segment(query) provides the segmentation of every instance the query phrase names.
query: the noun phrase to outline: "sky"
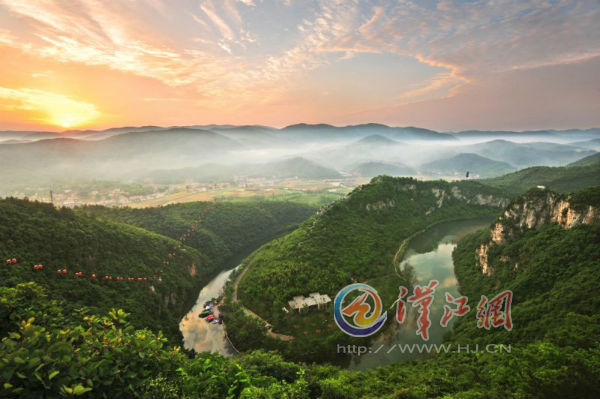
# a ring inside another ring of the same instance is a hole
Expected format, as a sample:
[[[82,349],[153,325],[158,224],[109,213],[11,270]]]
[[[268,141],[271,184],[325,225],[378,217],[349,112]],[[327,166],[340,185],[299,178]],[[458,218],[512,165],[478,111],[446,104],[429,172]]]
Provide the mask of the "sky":
[[[490,1],[440,0],[359,1],[355,0],[71,0],[0,0],[0,129],[45,130],[84,129],[139,125],[261,124],[279,127],[300,122],[342,125],[374,122],[397,126],[418,126],[444,131],[479,129],[511,130],[600,127],[600,0],[496,0]]]

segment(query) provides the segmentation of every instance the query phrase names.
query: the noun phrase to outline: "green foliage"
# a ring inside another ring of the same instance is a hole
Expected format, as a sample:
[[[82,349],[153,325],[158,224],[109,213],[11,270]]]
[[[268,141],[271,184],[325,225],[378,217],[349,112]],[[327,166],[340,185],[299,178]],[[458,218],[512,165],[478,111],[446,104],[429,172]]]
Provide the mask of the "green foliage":
[[[196,249],[206,255],[216,263],[220,264],[240,252],[264,242],[309,217],[314,211],[314,207],[290,202],[276,202],[251,202],[229,203],[194,202],[170,205],[162,207],[141,209],[88,206],[80,208],[77,212],[103,220],[107,220],[130,224],[176,239],[191,228],[196,219],[200,221],[198,228],[185,241],[186,245]]]
[[[205,353],[191,359],[169,345],[164,335],[136,326],[134,314],[92,303],[84,307],[84,299],[68,302],[68,293],[59,290],[67,280],[46,281],[22,265],[39,261],[28,254],[53,256],[64,265],[82,244],[84,251],[104,250],[114,266],[140,267],[137,263],[121,263],[106,248],[131,262],[136,256],[153,256],[155,249],[172,244],[174,240],[103,217],[95,220],[67,211],[21,201],[0,201],[0,245],[6,245],[22,264],[0,267],[0,398],[56,397],[109,398],[319,398],[323,399],[362,398],[591,398],[600,397],[600,301],[596,295],[600,274],[600,225],[581,225],[567,229],[551,224],[535,230],[522,230],[501,245],[493,246],[488,253],[493,275],[483,276],[474,251],[491,237],[486,230],[462,238],[453,255],[462,294],[475,298],[509,289],[513,290],[513,331],[476,329],[471,316],[459,319],[447,339],[453,344],[511,344],[511,352],[443,353],[424,360],[380,367],[366,371],[350,371],[326,364],[299,364],[288,359],[318,358],[318,351],[335,346],[342,339],[333,334],[296,339],[290,347],[265,335],[265,327],[245,315],[239,303],[231,300],[233,285],[228,284],[227,328],[231,338],[245,349],[259,346],[280,349],[286,356],[264,349],[231,358]],[[468,199],[497,194],[480,190],[478,183],[419,183],[413,180],[378,178],[369,186],[356,191],[348,200],[332,206],[321,217],[312,219],[295,232],[256,251],[248,261],[279,259],[294,264],[294,257],[314,266],[303,254],[345,256],[336,246],[352,251],[351,245],[359,245],[359,262],[339,265],[327,277],[359,275],[369,279],[369,273],[351,268],[363,261],[377,259],[376,252],[393,253],[401,239],[431,223],[453,217],[498,213],[498,209],[469,203]],[[459,186],[463,200],[453,199],[425,217],[423,213],[438,201],[431,189],[450,191]],[[103,295],[121,294],[129,305],[140,306],[131,291],[111,291],[111,286],[98,284],[95,301],[104,301]],[[595,189],[572,195],[577,204],[597,204]],[[400,188],[413,183],[419,195],[412,200]],[[188,259],[205,259],[196,248],[187,247]],[[165,277],[169,290],[177,290],[176,274]],[[104,265],[98,251],[91,257],[73,258],[95,260],[95,268]],[[302,280],[301,294],[311,289],[312,280]],[[351,238],[351,234],[364,234],[366,246]],[[382,204],[389,204],[363,213],[367,204]],[[127,244],[145,245],[146,255]],[[387,279],[369,280],[379,287]],[[384,270],[385,264],[375,264],[374,271]],[[394,235],[389,244],[384,244],[386,234]],[[97,238],[95,248],[87,236]],[[275,263],[268,271],[278,273]],[[40,237],[53,244],[39,243]],[[389,207],[391,198],[398,207]],[[404,220],[407,226],[393,225]],[[303,279],[300,268],[294,270]],[[315,287],[327,287],[327,281]]]
[[[483,184],[504,190],[513,195],[519,195],[536,186],[541,185],[558,192],[565,193],[581,190],[588,187],[600,185],[600,162],[584,163],[580,165],[562,167],[551,167],[539,166],[527,168],[519,171],[494,178],[480,180]]]
[[[569,201],[571,205],[574,209],[580,210],[589,206],[592,206],[597,208],[600,207],[600,186],[596,187],[591,187],[573,194],[570,198]]]
[[[137,330],[127,321],[128,313],[113,309],[107,317],[85,316],[81,325],[69,320],[60,328],[51,327],[47,328],[37,324],[35,316],[22,321],[18,327],[3,338],[0,347],[0,394],[4,397],[79,396],[93,390],[93,397],[137,397],[145,388],[145,379],[152,375],[171,370],[184,358],[176,349],[165,348],[166,339],[160,334],[156,335],[148,330]],[[44,310],[34,312],[44,318],[48,318]],[[12,290],[20,291],[32,288],[21,286]],[[17,310],[22,307],[17,303],[12,303]]]
[[[597,315],[600,311],[600,298],[595,294],[600,280],[598,272],[600,265],[600,225],[582,225],[567,229],[554,225],[547,225],[537,230],[529,230],[501,245],[492,246],[488,253],[488,262],[493,271],[491,276],[483,275],[474,253],[486,237],[480,233],[467,237],[460,242],[454,253],[455,270],[461,286],[461,292],[471,298],[495,294],[507,289],[512,290],[514,295],[512,313],[514,327],[512,331],[497,330],[487,331],[483,334],[471,321],[459,320],[454,327],[454,340],[475,340],[482,343],[503,342],[530,342],[540,339],[549,339],[554,343],[564,344],[567,326],[579,325],[586,326],[585,335],[574,337],[578,347],[590,347],[592,343],[600,341],[600,319]]]
[[[285,314],[282,309],[293,296],[319,292],[333,297],[341,288],[353,282],[369,282],[377,289],[385,304],[396,300],[398,285],[408,285],[407,276],[396,274],[393,258],[403,240],[431,225],[445,221],[491,216],[498,212],[498,206],[507,200],[501,193],[475,182],[418,181],[414,179],[382,176],[373,179],[369,184],[355,189],[348,197],[325,208],[288,235],[264,245],[247,260],[248,270],[239,284],[239,297],[243,304],[272,324],[276,331],[295,336],[293,343],[283,344],[268,338],[252,338],[241,340],[242,331],[257,330],[249,318],[234,310],[228,316],[228,327],[233,322],[237,328],[231,335],[234,343],[243,347],[279,349],[295,360],[310,361],[334,361],[336,344],[348,343],[348,337],[335,328],[331,312],[327,312],[323,321],[320,315],[303,317],[300,321],[293,313]]]
[[[92,314],[102,314],[114,307],[127,309],[131,314],[130,321],[134,326],[163,332],[174,342],[179,339],[178,322],[194,303],[198,290],[233,257],[242,255],[247,248],[261,243],[311,214],[313,207],[284,202],[270,203],[227,204],[193,203],[139,210],[93,207],[73,211],[66,208],[57,209],[49,204],[12,199],[0,200],[0,253],[6,258],[18,258],[19,265],[0,265],[0,279],[3,285],[13,287],[22,282],[33,281],[47,288],[50,298],[66,300],[63,304],[65,315],[85,305]],[[168,258],[173,247],[180,244],[177,240],[196,220],[204,209],[206,213],[196,233],[191,236],[175,258]],[[160,275],[162,281],[152,280],[146,282],[104,281],[105,275],[139,278]],[[40,263],[44,265],[44,271],[34,271],[31,266]],[[68,268],[67,276],[55,274],[58,268]],[[76,271],[83,272],[84,278],[74,278]],[[89,278],[93,272],[99,277],[95,280]],[[170,264],[162,265],[167,258]]]
[[[199,288],[217,269],[216,263],[193,248],[186,248],[181,251],[181,256],[167,268],[162,268],[162,262],[177,241],[133,226],[83,217],[66,208],[56,209],[50,205],[13,199],[0,200],[0,252],[5,258],[14,257],[19,260],[19,264],[0,266],[0,280],[7,286],[15,286],[22,282],[33,281],[47,288],[49,296],[54,299],[64,299],[65,315],[82,306],[87,306],[91,313],[99,314],[104,313],[114,307],[127,308],[132,314],[130,320],[136,327],[147,327],[157,331],[162,330],[172,337],[177,337],[177,319],[188,309],[189,303]],[[163,270],[161,282],[150,279],[146,282],[107,281],[102,278],[106,275],[127,277],[150,277],[158,274],[159,270]],[[198,274],[191,276],[187,268],[195,264]],[[44,265],[44,270],[34,271],[31,266],[40,263]],[[59,275],[55,272],[58,268],[68,270],[68,275]],[[85,277],[77,278],[73,275],[80,270]],[[90,277],[94,273],[99,277],[95,280]]]
[[[132,398],[136,397],[157,398],[226,398],[275,397],[298,398],[307,397],[308,384],[304,378],[305,369],[299,365],[285,361],[275,353],[257,352],[232,361],[219,355],[204,353],[191,360],[180,353],[178,348],[167,347],[165,338],[148,330],[136,330],[128,321],[128,314],[121,310],[111,310],[107,316],[85,316],[81,319],[64,317],[61,312],[62,301],[53,301],[45,307],[32,306],[47,298],[44,289],[32,282],[12,288],[1,287],[0,296],[5,318],[16,321],[9,323],[0,343],[0,396],[6,398],[76,396],[100,398]],[[25,320],[18,320],[26,316],[31,316]],[[40,324],[37,319],[46,321]]]
[[[342,371],[321,379],[318,384],[320,398],[326,399],[355,398],[391,399],[396,398],[539,398],[596,397],[600,392],[600,388],[596,382],[600,371],[600,350],[597,346],[589,351],[570,347],[559,347],[553,344],[540,342],[514,348],[511,353],[489,353],[484,351],[470,354],[454,354],[440,355],[428,360],[387,366],[364,372],[354,372]]]

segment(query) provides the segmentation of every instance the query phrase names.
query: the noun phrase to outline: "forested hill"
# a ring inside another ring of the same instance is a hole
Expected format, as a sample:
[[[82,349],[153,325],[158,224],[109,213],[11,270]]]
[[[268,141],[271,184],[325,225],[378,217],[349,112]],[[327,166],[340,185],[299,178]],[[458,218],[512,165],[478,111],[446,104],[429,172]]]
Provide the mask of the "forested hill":
[[[329,365],[311,365],[289,362],[276,353],[255,352],[242,354],[231,359],[206,352],[190,359],[149,331],[132,329],[122,310],[83,318],[62,299],[55,287],[41,281],[46,290],[33,283],[0,288],[0,396],[7,398],[77,396],[87,398],[109,397],[130,398],[310,398],[333,399],[376,398],[599,398],[600,352],[599,305],[596,292],[599,281],[600,237],[599,225],[585,221],[594,221],[600,204],[600,190],[593,188],[567,197],[551,196],[569,202],[568,209],[594,216],[566,228],[544,217],[538,219],[546,222],[518,229],[488,253],[494,273],[483,275],[476,251],[493,237],[490,230],[470,235],[459,242],[454,257],[462,294],[470,297],[471,313],[457,321],[449,341],[462,347],[462,351],[436,354],[424,360],[385,366],[366,371],[350,371]],[[134,228],[79,217],[68,210],[56,210],[47,205],[8,200],[0,202],[0,240],[2,252],[6,243],[24,242],[19,247],[33,246],[34,239],[47,238],[61,249],[46,248],[57,257],[76,252],[77,245],[90,251],[90,231],[99,239],[96,250],[107,249],[122,257],[135,258],[135,249],[128,244],[143,243],[140,234],[157,248],[145,248],[153,255],[165,239]],[[361,227],[361,222],[388,228],[395,220],[384,222],[395,212],[403,212],[414,228],[419,213],[436,203],[434,189],[451,192],[455,186],[465,195],[465,202],[477,197],[475,186],[439,182],[421,183],[406,179],[379,178],[360,190],[363,194],[353,198],[340,209],[337,204],[322,212],[326,223],[338,222],[331,228],[346,227],[351,231],[370,233],[369,239],[383,233]],[[513,289],[513,331],[477,329],[475,325],[476,302],[481,294],[490,295],[505,289]],[[359,209],[373,204],[373,190],[387,195],[403,208],[393,210],[378,205],[379,219],[371,211],[361,221]],[[527,209],[535,209],[544,203],[545,189],[517,198],[507,210],[527,204]],[[475,343],[513,344],[510,352],[497,352],[480,349],[475,353],[470,352]],[[6,256],[20,257],[19,264],[1,267],[3,283],[21,267],[26,253],[17,252]],[[123,247],[103,246],[103,240],[107,237],[123,240]],[[444,202],[438,210],[448,206],[457,211],[477,209]],[[296,247],[288,237],[277,241],[272,249],[277,250],[287,241],[291,250]],[[508,218],[517,227],[524,213],[519,212]],[[71,228],[76,228],[81,241],[74,245]],[[342,232],[333,230],[320,237],[344,236]],[[24,231],[13,227],[23,217]],[[308,229],[317,218],[313,218],[299,229]],[[256,253],[269,257],[268,246]],[[401,189],[414,186],[413,195]],[[327,250],[344,241],[328,243]],[[503,214],[500,208],[493,208],[495,214]],[[333,339],[325,344],[335,348]],[[38,223],[46,230],[31,227]],[[341,219],[354,222],[343,225]],[[328,340],[322,335],[319,342]]]
[[[3,261],[0,267],[0,278],[3,286],[13,286],[20,282],[34,281],[47,288],[49,296],[56,299],[64,299],[70,310],[83,306],[89,307],[91,313],[105,313],[112,308],[123,308],[132,313],[131,320],[134,325],[164,331],[173,335],[177,327],[177,321],[203,282],[216,271],[216,263],[195,249],[187,247],[180,251],[179,256],[167,266],[162,264],[178,241],[130,225],[96,220],[78,215],[66,208],[57,209],[49,204],[12,199],[0,200],[0,253],[5,258],[17,258],[18,264],[5,265]],[[43,270],[33,270],[33,265],[43,264]],[[67,274],[57,274],[58,269],[67,269]],[[82,272],[81,278],[74,275],[78,272]],[[114,280],[106,280],[104,276],[110,276]],[[154,276],[160,276],[162,281],[156,280]],[[148,278],[138,283],[138,278]]]
[[[594,154],[566,166],[562,167],[534,166],[498,177],[479,180],[484,184],[501,189],[512,195],[519,195],[534,187],[541,185],[545,186],[550,189],[563,193],[578,191],[588,187],[600,185],[600,154]]]
[[[358,187],[344,199],[323,208],[291,234],[269,243],[254,254],[246,272],[239,285],[239,296],[242,303],[280,329],[285,328],[285,320],[281,320],[282,307],[294,296],[317,292],[328,294],[332,297],[344,286],[353,282],[369,282],[382,296],[383,302],[392,303],[397,295],[397,286],[407,282],[395,272],[394,256],[401,250],[403,240],[433,224],[444,221],[496,216],[509,201],[502,192],[473,181],[451,183],[443,181],[419,181],[414,179],[379,176],[366,185]],[[326,339],[307,341],[302,337],[298,337],[290,348],[296,359],[327,359],[335,345],[325,345]],[[266,345],[255,336],[246,338],[242,344],[247,346],[254,342],[256,346]],[[242,332],[244,328],[236,328],[231,334],[235,340],[237,332]]]
[[[49,204],[13,199],[0,200],[0,256],[4,257],[0,266],[1,285],[10,287],[22,282],[33,281],[47,288],[50,297],[64,300],[70,310],[83,306],[88,307],[91,313],[104,314],[112,308],[122,308],[131,313],[130,319],[134,326],[162,330],[176,343],[179,337],[178,326],[179,319],[195,301],[198,291],[222,266],[224,261],[250,245],[257,245],[283,230],[291,223],[297,223],[312,213],[312,208],[291,203],[254,204],[230,204],[194,203],[141,211],[111,209],[98,207],[84,211],[55,208]],[[4,259],[17,259],[17,264],[5,264]],[[188,240],[181,242],[180,237],[189,230]],[[43,269],[34,270],[33,265],[43,265]],[[191,231],[194,224],[200,227],[196,232]],[[59,274],[56,270],[64,270],[68,272]]]
[[[265,202],[233,203],[194,202],[170,205],[162,207],[138,209],[126,208],[109,208],[97,206],[80,207],[77,212],[88,216],[131,224],[178,240],[188,231],[184,244],[199,250],[219,265],[239,252],[261,243],[288,229],[292,228],[309,217],[317,210],[313,207],[293,202],[269,201]]]
[[[473,234],[460,241],[454,253],[455,269],[463,294],[476,298],[505,290],[512,290],[514,295],[512,311],[514,326],[512,331],[492,331],[482,334],[471,324],[460,321],[455,328],[456,339],[476,339],[482,342],[528,342],[544,339],[561,344],[587,347],[591,344],[597,345],[600,332],[600,297],[596,294],[600,280],[600,187],[593,187],[570,195],[561,195],[548,190],[533,189],[512,202],[489,230]]]

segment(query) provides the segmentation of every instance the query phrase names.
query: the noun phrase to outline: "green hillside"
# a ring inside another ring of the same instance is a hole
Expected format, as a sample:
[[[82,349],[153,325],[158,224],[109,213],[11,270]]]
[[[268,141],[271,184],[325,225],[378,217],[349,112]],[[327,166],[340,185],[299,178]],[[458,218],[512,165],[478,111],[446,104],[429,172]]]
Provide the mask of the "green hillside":
[[[0,200],[0,254],[5,258],[17,258],[19,264],[0,266],[0,280],[4,286],[13,286],[21,282],[34,281],[46,288],[52,297],[64,299],[71,310],[85,305],[94,314],[104,313],[116,306],[131,312],[131,322],[138,327],[148,327],[155,331],[162,330],[175,342],[179,339],[178,324],[180,318],[194,302],[198,291],[228,260],[261,243],[308,217],[315,210],[307,206],[286,202],[234,204],[192,203],[138,210],[97,207],[91,207],[73,211],[65,208],[57,209],[48,204],[12,199]],[[178,239],[198,221],[197,229],[189,234],[184,245]],[[42,264],[45,269],[34,271],[32,265]],[[67,275],[58,274],[55,270],[67,268]],[[104,280],[105,275],[113,276],[113,280]],[[84,275],[79,278],[74,275],[79,271]],[[128,281],[129,276],[135,278],[135,283]],[[91,278],[92,273],[98,275],[95,280]],[[137,283],[139,277],[148,279]],[[117,277],[123,277],[124,281],[117,281]]]
[[[177,241],[133,226],[83,217],[66,208],[55,209],[52,205],[13,199],[0,200],[0,253],[4,258],[16,258],[19,263],[15,265],[1,265],[0,270],[0,280],[4,286],[13,286],[21,282],[34,281],[47,289],[50,296],[55,299],[64,299],[69,311],[84,306],[92,313],[104,313],[114,307],[126,308],[131,314],[131,322],[138,327],[147,327],[156,331],[163,330],[171,336],[176,336],[178,319],[186,310],[197,291],[207,279],[217,271],[217,263],[197,250],[187,247],[180,250],[178,259],[173,259],[167,268],[162,264]],[[149,279],[144,282],[127,282],[128,277]],[[43,264],[44,270],[32,271],[32,265]],[[56,269],[67,269],[68,275],[58,275]],[[113,276],[112,282],[104,280],[105,275]],[[75,272],[83,272],[83,277],[76,277]],[[160,276],[162,281],[155,280],[151,276]],[[124,281],[117,281],[118,276],[124,277]],[[98,275],[95,280],[91,278],[92,273]]]
[[[565,229],[555,225],[523,230],[488,254],[495,273],[486,277],[476,263],[475,250],[490,239],[490,231],[475,233],[459,241],[454,257],[462,294],[469,296],[473,317],[460,318],[446,341],[460,346],[491,343],[511,344],[510,353],[481,350],[477,352],[441,353],[424,360],[378,367],[368,371],[349,371],[334,366],[293,363],[272,352],[255,351],[231,358],[205,353],[189,358],[170,346],[164,338],[147,330],[135,330],[128,321],[133,317],[117,310],[87,317],[72,311],[64,299],[50,295],[51,285],[44,288],[34,283],[20,284],[14,287],[0,287],[0,339],[0,395],[7,398],[60,396],[144,398],[317,398],[326,399],[383,398],[593,398],[599,396],[600,354],[599,302],[597,298],[600,227],[594,224]],[[474,298],[504,290],[513,289],[513,331],[478,329],[474,327]],[[451,183],[435,182],[437,186],[406,179],[378,178],[361,190],[364,196],[348,200],[351,205],[365,205],[376,199],[382,200],[397,189],[414,184],[424,200],[432,187],[453,190]],[[588,209],[582,205],[600,206],[598,188],[575,194],[570,200],[576,209]],[[39,210],[39,204],[18,203],[22,210],[40,220],[63,211]],[[470,183],[458,186],[466,196],[486,189]],[[514,203],[541,199],[547,191],[539,190],[532,194],[518,199]],[[271,248],[276,249],[287,238],[276,241]],[[391,217],[389,212],[380,207],[381,216]],[[456,216],[461,208],[450,205]],[[336,341],[322,336],[331,346]],[[337,211],[349,215],[348,208]],[[348,229],[357,230],[356,226],[348,224]]]
[[[598,154],[591,155],[567,165],[571,167],[576,166],[588,166],[599,165],[600,163],[600,153],[596,153]],[[600,142],[600,139],[596,140]]]
[[[384,302],[392,303],[397,295],[397,286],[407,282],[409,276],[397,274],[394,263],[395,254],[400,250],[403,240],[433,224],[444,221],[496,215],[507,200],[500,192],[472,181],[453,183],[441,181],[418,181],[414,179],[381,176],[356,189],[344,199],[324,208],[289,235],[269,243],[253,254],[248,261],[247,271],[239,284],[239,296],[241,303],[271,323],[275,331],[292,335],[296,334],[296,324],[307,323],[306,319],[283,314],[282,309],[293,296],[317,292],[333,297],[338,290],[352,282],[367,282],[378,290]],[[231,304],[235,326],[230,335],[243,348],[275,347],[283,350],[295,359],[312,360],[331,360],[335,342],[348,340],[337,328],[324,331],[321,336],[296,336],[292,345],[281,347],[281,342],[274,343],[260,337],[260,333],[242,334],[245,330],[256,330],[253,323],[237,324],[243,317],[237,310],[235,302]],[[331,314],[316,317],[319,323],[333,323]]]
[[[535,186],[542,185],[552,190],[563,193],[577,191],[587,187],[600,185],[600,158],[595,154],[582,159],[571,164],[565,167],[533,167],[525,169],[499,177],[481,180],[483,184],[504,190],[514,195],[521,194]]]
[[[454,329],[453,340],[476,342],[483,344],[498,342],[519,344],[544,340],[563,345],[581,345],[587,348],[597,344],[600,331],[600,298],[596,293],[600,278],[599,270],[600,264],[600,225],[583,225],[567,229],[554,225],[547,225],[540,229],[527,231],[490,252],[490,266],[496,271],[490,276],[483,275],[473,256],[480,244],[490,237],[488,231],[465,238],[456,249],[454,255],[456,272],[461,284],[461,293],[471,298],[479,298],[483,294],[496,293],[505,290],[512,290],[514,297],[512,310],[513,330],[509,332],[502,329],[488,331],[485,335],[471,322],[459,321]],[[581,327],[587,333],[577,337],[575,331]]]
[[[316,211],[313,207],[293,202],[266,201],[268,202],[245,202],[231,203],[193,202],[177,204],[154,208],[133,209],[129,208],[110,208],[98,206],[88,206],[80,208],[76,212],[92,217],[130,224],[155,232],[174,239],[178,239],[198,222],[196,227],[185,240],[185,244],[200,251],[219,265],[237,254],[266,241],[306,219]]]

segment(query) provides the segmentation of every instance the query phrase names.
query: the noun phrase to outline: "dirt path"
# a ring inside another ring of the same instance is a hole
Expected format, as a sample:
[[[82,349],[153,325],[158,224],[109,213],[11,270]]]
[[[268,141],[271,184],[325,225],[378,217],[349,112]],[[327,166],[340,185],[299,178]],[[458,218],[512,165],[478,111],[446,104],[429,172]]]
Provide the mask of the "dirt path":
[[[238,287],[239,283],[245,274],[251,266],[251,259],[250,263],[244,267],[243,271],[236,277],[234,284],[233,297],[233,301],[239,302],[240,305],[245,314],[260,321],[268,326],[272,325],[257,314],[246,307],[239,301],[238,296]],[[268,327],[267,334],[270,337],[284,341],[290,341],[294,339],[294,337],[289,335],[282,334],[272,331],[271,327]]]

